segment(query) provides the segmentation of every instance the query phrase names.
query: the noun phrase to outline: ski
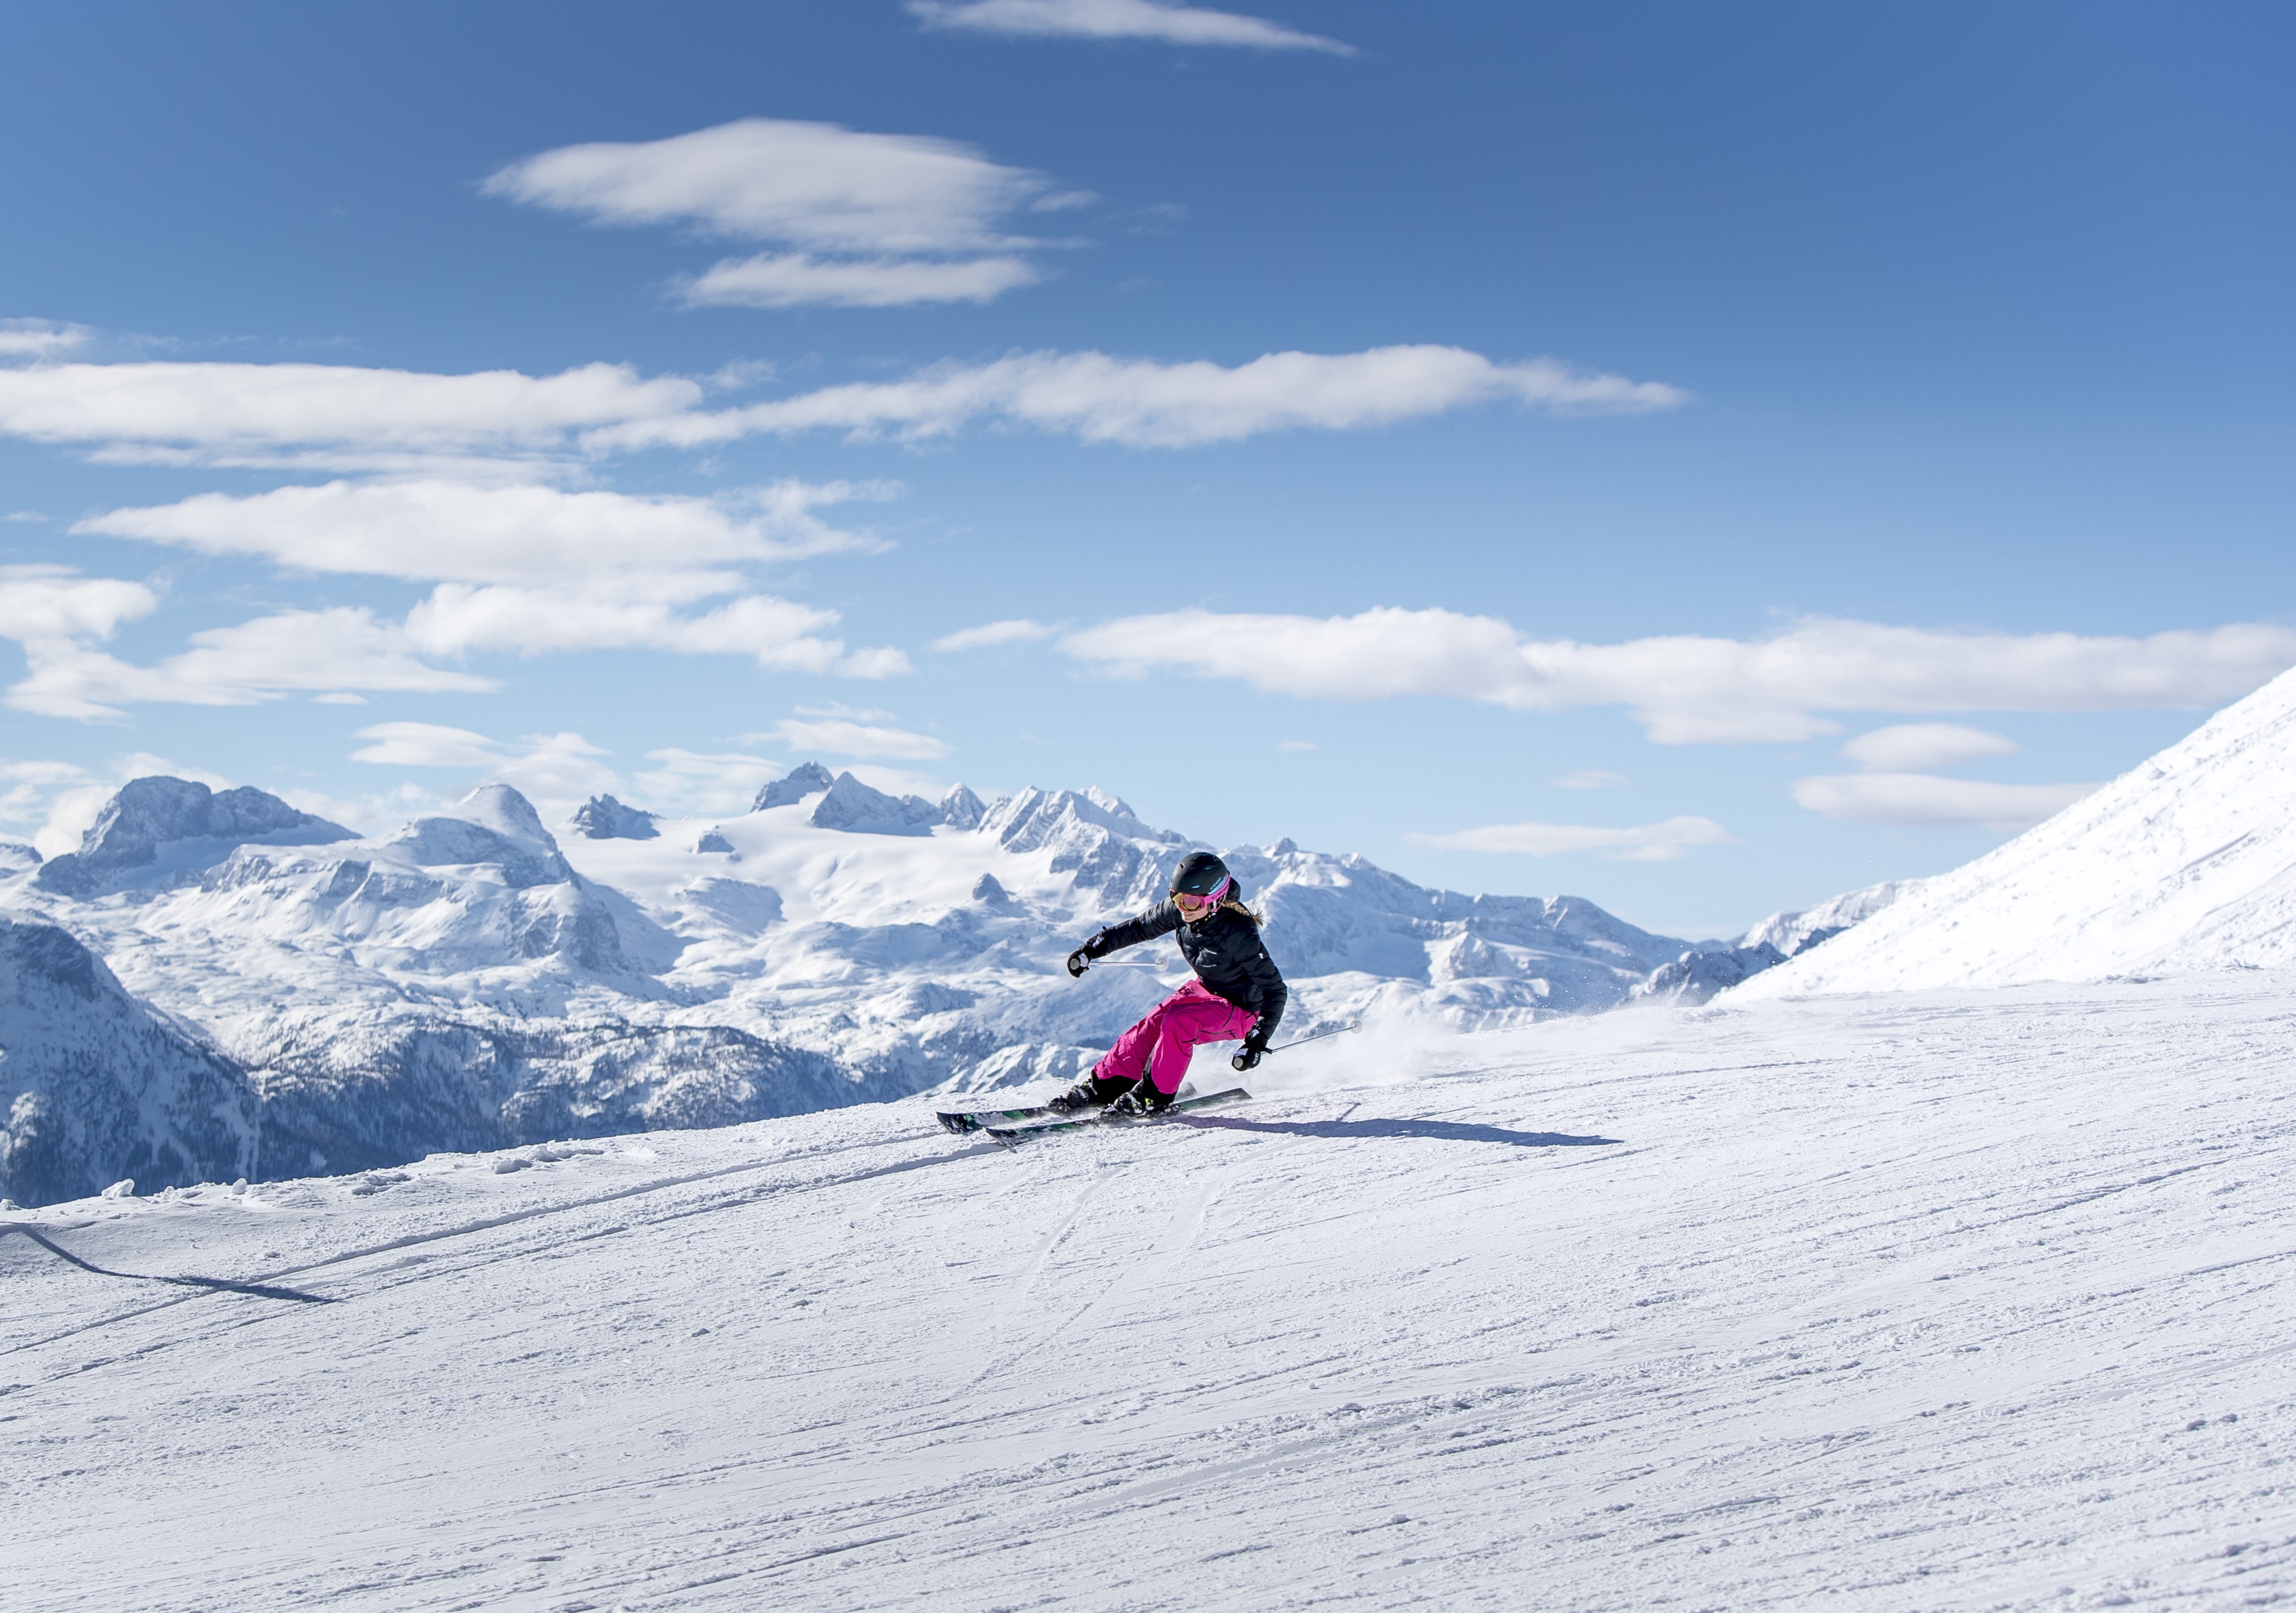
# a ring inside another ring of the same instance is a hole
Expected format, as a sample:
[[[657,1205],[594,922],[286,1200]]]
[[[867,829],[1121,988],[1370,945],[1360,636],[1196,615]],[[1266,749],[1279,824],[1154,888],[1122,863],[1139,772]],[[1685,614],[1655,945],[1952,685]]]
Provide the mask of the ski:
[[[1155,1120],[1162,1116],[1143,1117],[1112,1115],[1103,1110],[1086,1117],[1034,1126],[984,1126],[981,1129],[1002,1146],[1011,1148],[1025,1138],[1078,1130],[1103,1125],[1127,1125]],[[1166,1116],[1250,1101],[1250,1094],[1243,1088],[1234,1088],[1214,1093],[1177,1100],[1162,1113]]]
[[[944,1129],[954,1134],[962,1134],[983,1129],[994,1122],[1026,1120],[1060,1112],[1046,1104],[1006,1109],[937,1113],[936,1118]]]

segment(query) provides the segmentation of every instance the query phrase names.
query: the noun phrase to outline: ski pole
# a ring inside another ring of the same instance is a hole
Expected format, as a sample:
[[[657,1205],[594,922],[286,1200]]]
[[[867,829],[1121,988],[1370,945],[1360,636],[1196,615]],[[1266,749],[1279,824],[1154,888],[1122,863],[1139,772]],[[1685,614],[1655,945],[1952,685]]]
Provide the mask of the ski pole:
[[[1267,1052],[1287,1051],[1328,1036],[1359,1030],[1363,1022],[1358,1017],[1341,1025],[1299,1037],[1278,1047],[1270,1047]]]

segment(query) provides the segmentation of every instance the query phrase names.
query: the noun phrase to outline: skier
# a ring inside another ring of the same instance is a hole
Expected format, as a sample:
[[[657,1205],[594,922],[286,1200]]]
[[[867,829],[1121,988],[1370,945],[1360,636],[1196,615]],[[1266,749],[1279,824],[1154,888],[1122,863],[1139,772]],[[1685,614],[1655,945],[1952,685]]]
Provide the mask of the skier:
[[[1081,978],[1092,962],[1117,950],[1173,932],[1195,977],[1123,1034],[1084,1080],[1047,1106],[1062,1114],[1109,1107],[1118,1114],[1154,1115],[1170,1107],[1197,1045],[1242,1037],[1243,1048],[1231,1061],[1237,1071],[1250,1070],[1264,1056],[1287,1003],[1288,990],[1259,934],[1259,920],[1242,905],[1238,886],[1219,857],[1199,850],[1183,858],[1171,881],[1169,899],[1139,916],[1099,931],[1067,958],[1070,975]]]

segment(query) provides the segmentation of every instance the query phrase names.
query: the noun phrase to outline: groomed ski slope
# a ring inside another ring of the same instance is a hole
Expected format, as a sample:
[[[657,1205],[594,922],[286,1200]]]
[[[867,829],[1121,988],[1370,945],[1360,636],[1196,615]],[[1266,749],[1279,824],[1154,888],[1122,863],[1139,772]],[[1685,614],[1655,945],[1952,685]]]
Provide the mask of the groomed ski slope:
[[[929,1099],[734,1127],[423,1162],[402,1172],[0,1216],[0,1583],[20,1609],[1070,1609],[1521,1608],[2238,1608],[2296,1593],[2296,978],[2251,975],[1627,1013],[1459,1041],[1356,1039],[1258,1071],[1263,1101],[1212,1117],[1042,1140],[1009,1153],[937,1130]],[[256,1281],[262,1293],[128,1280],[120,1272]]]

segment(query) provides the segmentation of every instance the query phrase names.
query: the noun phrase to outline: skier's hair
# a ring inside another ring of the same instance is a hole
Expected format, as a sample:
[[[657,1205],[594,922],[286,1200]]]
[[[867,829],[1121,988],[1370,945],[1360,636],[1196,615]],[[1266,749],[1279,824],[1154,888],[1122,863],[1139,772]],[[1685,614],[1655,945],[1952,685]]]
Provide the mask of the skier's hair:
[[[1245,906],[1239,897],[1231,896],[1218,904],[1221,910],[1236,913],[1248,920],[1257,927],[1264,928],[1266,921],[1264,916]]]

